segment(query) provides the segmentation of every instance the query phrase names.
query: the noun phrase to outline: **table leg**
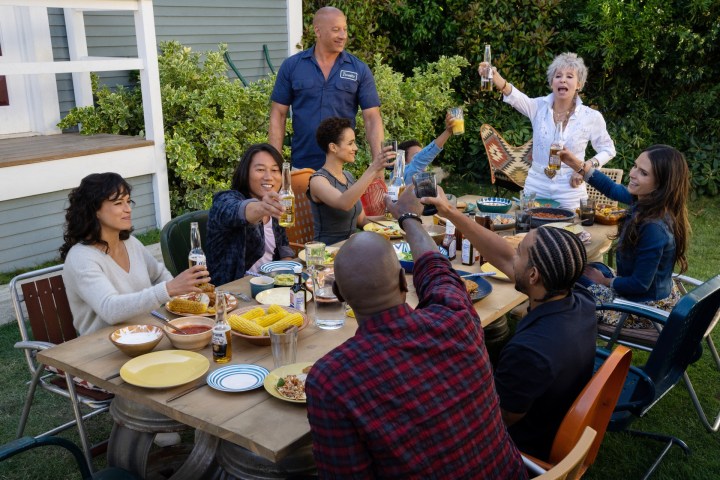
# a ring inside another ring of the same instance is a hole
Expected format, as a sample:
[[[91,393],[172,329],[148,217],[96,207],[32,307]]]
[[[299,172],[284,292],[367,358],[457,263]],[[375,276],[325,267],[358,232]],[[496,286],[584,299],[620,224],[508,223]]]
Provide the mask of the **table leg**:
[[[244,448],[225,440],[220,440],[216,456],[216,460],[223,472],[221,479],[265,480],[274,479],[284,479],[292,476],[309,475],[317,474],[312,453],[312,445],[309,439],[306,443],[289,455],[278,462],[274,463]]]

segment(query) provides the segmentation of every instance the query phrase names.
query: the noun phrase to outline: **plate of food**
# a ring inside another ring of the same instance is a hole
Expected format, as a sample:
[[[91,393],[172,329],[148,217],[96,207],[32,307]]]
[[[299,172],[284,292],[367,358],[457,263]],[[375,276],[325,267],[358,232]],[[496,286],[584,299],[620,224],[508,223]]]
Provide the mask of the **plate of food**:
[[[537,207],[529,209],[531,216],[531,228],[536,228],[548,223],[561,222],[571,222],[575,217],[575,212],[571,210],[553,207]]]
[[[237,364],[219,368],[208,375],[207,380],[208,385],[213,389],[225,392],[241,392],[255,389],[263,385],[263,381],[270,372],[265,368],[260,366],[249,364]]]
[[[209,360],[203,355],[195,352],[183,350],[163,350],[142,355],[134,358],[123,365],[120,370],[120,377],[129,384],[147,388],[170,388],[188,383],[201,377],[209,368]]]
[[[515,226],[515,220],[514,215],[503,213],[476,213],[476,217],[479,216],[483,216],[490,217],[493,224],[493,227],[495,231],[511,229]]]
[[[527,206],[530,208],[547,207],[556,208],[560,206],[559,202],[551,199],[545,198],[537,198]]]
[[[616,225],[626,214],[626,210],[622,209],[618,207],[613,208],[613,207],[603,204],[597,204],[595,210],[595,221],[601,224],[606,225]]]
[[[309,371],[313,364],[308,362],[302,362],[283,366],[272,371],[265,377],[263,384],[266,391],[276,398],[289,402],[296,403],[306,403],[305,386],[305,382]]]
[[[325,248],[325,265],[333,265],[334,261],[336,255],[339,250],[339,247],[327,246]],[[304,249],[299,251],[298,257],[302,262],[306,263],[306,254]]]
[[[261,265],[259,269],[261,273],[268,273],[280,270],[285,270],[290,272],[294,272],[294,267],[298,266],[302,267],[301,263],[294,261],[272,261]]]
[[[488,296],[492,291],[492,285],[480,275],[460,270],[455,270],[462,278],[467,292],[470,297],[471,301],[476,302]]]
[[[290,291],[291,287],[277,287],[272,289],[264,290],[257,294],[255,300],[262,305],[271,305],[275,304],[285,307],[290,307]],[[312,292],[306,292],[306,303],[312,300]]]
[[[486,262],[481,267],[481,271],[487,273],[492,272],[496,273],[491,278],[503,281],[510,281],[509,277],[501,271],[491,264]]]
[[[404,234],[403,230],[399,226],[397,222],[391,221],[381,221],[377,223],[369,223],[365,225],[363,229],[367,231],[378,233],[383,235],[390,239],[402,238]]]
[[[173,297],[170,301],[165,304],[165,309],[169,312],[179,316],[193,316],[197,315],[209,317],[215,316],[215,295],[210,295],[203,293],[192,293]],[[238,304],[238,299],[229,293],[225,293],[226,304],[228,312],[234,310]]]
[[[231,327],[231,333],[242,338],[255,345],[264,346],[270,346],[270,337],[266,330],[271,329],[276,332],[281,332],[292,326],[297,326],[298,330],[302,330],[308,325],[309,319],[305,313],[290,307],[275,304],[267,306],[251,306],[238,309],[226,317]]]

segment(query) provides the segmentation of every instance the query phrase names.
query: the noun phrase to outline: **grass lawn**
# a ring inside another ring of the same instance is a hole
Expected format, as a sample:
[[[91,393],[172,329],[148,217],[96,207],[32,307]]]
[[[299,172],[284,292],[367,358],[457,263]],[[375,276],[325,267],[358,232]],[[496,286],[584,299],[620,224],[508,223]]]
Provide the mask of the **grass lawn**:
[[[632,424],[635,429],[671,434],[683,439],[694,452],[688,458],[675,446],[652,478],[657,479],[720,479],[720,433],[706,433],[698,419],[682,382],[664,398],[643,418]],[[23,357],[12,347],[18,336],[16,324],[0,326],[0,444],[13,440],[26,391],[25,383],[29,377]],[[590,480],[605,478],[639,478],[660,451],[660,443],[636,439],[621,433],[608,432],[596,462],[584,477]],[[717,199],[701,199],[691,203],[691,221],[693,229],[690,253],[690,276],[705,279],[720,273],[720,250],[716,243],[717,234],[715,230],[720,213]],[[0,479],[54,479],[77,478],[70,456],[57,449],[45,448],[39,452],[27,453],[0,464]],[[42,391],[38,391],[26,433],[36,434],[63,420],[73,418],[69,402]],[[702,359],[689,368],[689,374],[706,409],[715,414],[720,410],[720,372],[711,367],[709,353],[705,351]],[[87,424],[91,441],[97,442],[109,436],[111,420],[108,414],[93,419]],[[491,189],[478,190],[477,185],[448,185],[448,192],[460,195],[467,192],[493,194]],[[61,434],[79,444],[75,429]],[[95,467],[102,467],[106,459],[102,456],[95,460]],[[716,329],[714,336],[716,344],[720,346],[720,329]]]

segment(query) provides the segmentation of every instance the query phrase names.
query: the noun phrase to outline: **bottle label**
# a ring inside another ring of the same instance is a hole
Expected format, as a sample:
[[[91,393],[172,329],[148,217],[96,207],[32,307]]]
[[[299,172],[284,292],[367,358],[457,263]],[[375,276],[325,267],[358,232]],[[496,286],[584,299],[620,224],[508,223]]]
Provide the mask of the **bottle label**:
[[[388,189],[388,195],[394,203],[398,200],[398,199],[400,191],[400,187],[398,186],[389,186]]]
[[[293,308],[302,312],[305,312],[305,294],[304,289],[296,292],[291,290],[290,295],[290,306]]]
[[[212,338],[212,349],[214,358],[225,358],[228,353],[228,347],[229,347],[227,339],[227,329],[219,328],[214,328]]]
[[[475,259],[474,250],[471,243],[468,239],[464,238],[462,241],[462,247],[461,260],[464,265],[472,265],[475,263]]]
[[[189,255],[189,263],[190,267],[192,267],[196,265],[201,265],[206,266],[206,257],[204,254],[200,253],[195,253],[191,252]]]
[[[456,239],[453,238],[448,247],[448,258],[453,259],[456,257]]]

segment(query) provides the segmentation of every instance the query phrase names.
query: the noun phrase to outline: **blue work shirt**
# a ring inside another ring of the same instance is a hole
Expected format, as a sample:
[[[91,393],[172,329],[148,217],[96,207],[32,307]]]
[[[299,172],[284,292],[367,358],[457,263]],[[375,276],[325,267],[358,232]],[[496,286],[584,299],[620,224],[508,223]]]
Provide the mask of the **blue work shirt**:
[[[318,146],[315,135],[318,126],[323,119],[331,117],[349,118],[354,129],[358,108],[367,109],[380,106],[380,100],[377,92],[373,75],[369,67],[355,56],[344,51],[339,54],[326,81],[321,69],[314,56],[314,46],[286,59],[279,69],[271,100],[280,104],[292,107],[292,122],[293,128],[291,160],[294,168],[311,168],[317,170],[325,164],[325,154]]]

